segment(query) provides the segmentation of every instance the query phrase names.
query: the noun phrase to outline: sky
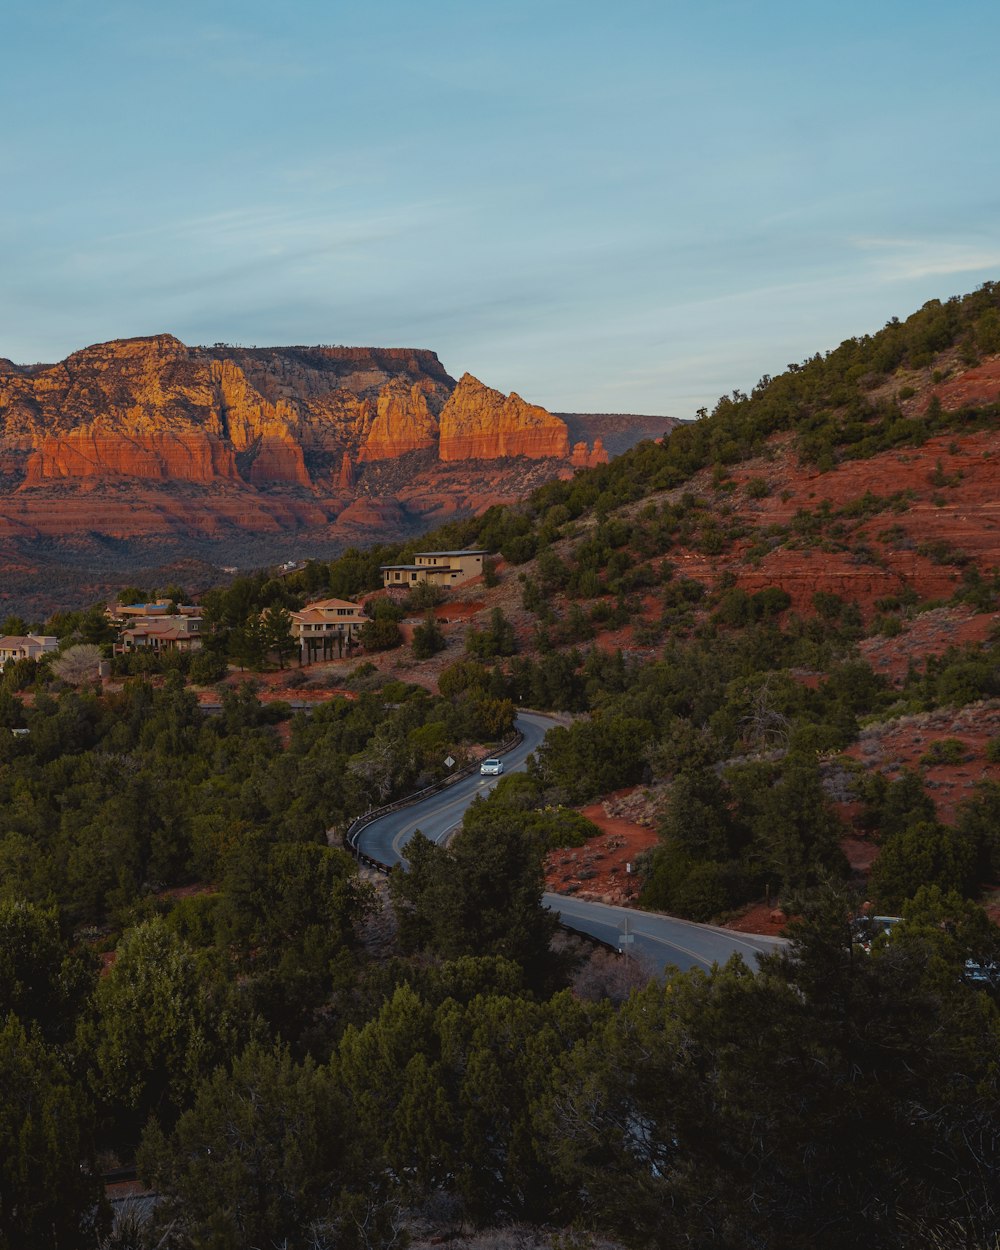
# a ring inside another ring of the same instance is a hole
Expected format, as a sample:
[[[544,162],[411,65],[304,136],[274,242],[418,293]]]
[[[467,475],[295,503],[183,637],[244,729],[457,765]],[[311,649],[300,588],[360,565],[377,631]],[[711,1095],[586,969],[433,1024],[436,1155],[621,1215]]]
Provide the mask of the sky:
[[[329,344],[430,347],[455,377],[465,372],[557,411],[636,412],[688,417],[730,391],[922,306],[1000,278],[1000,73],[1000,6],[990,0],[864,0],[615,0],[422,0],[158,1],[4,0],[0,91],[0,354],[21,363],[52,360],[104,340],[170,331],[186,343]]]

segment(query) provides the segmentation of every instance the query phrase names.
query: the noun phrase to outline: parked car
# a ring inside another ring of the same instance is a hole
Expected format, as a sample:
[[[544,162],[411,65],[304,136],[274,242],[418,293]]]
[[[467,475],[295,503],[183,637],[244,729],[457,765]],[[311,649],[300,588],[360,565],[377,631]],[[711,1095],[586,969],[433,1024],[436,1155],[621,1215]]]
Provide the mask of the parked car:
[[[482,762],[480,769],[481,775],[499,775],[503,773],[504,769],[503,761],[497,758],[488,758]]]

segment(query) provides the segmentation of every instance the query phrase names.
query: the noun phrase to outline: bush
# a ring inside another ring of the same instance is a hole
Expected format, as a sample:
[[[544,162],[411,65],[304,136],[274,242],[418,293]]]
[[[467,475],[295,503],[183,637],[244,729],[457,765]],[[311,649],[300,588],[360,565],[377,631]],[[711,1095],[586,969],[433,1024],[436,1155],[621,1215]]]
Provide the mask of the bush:
[[[962,763],[968,758],[966,745],[957,739],[950,738],[934,741],[920,759],[923,765],[956,765]]]
[[[443,632],[432,611],[428,611],[423,623],[414,630],[412,648],[414,658],[418,660],[428,659],[445,648],[447,644]]]
[[[360,632],[360,641],[366,650],[375,652],[391,649],[400,645],[402,641],[402,636],[396,620],[386,617],[378,619],[366,621]]]
[[[193,683],[201,685],[210,685],[223,679],[228,671],[228,665],[224,657],[205,650],[200,650],[192,655],[189,670],[189,678]]]
[[[420,611],[435,607],[444,601],[446,597],[445,591],[439,586],[429,582],[422,582],[414,586],[409,593],[405,601],[405,611]]]

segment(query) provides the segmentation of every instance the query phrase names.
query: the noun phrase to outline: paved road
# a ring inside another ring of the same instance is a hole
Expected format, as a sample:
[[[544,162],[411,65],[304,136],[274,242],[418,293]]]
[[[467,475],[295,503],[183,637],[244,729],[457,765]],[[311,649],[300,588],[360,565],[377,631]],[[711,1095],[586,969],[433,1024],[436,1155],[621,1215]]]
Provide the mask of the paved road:
[[[786,944],[780,939],[741,934],[662,915],[589,902],[561,895],[545,894],[544,901],[568,926],[617,946],[621,944],[630,956],[640,959],[653,971],[659,971],[669,962],[685,970],[693,967],[710,968],[713,962],[724,962],[734,953],[739,953],[754,967],[758,954]],[[489,793],[500,779],[473,774],[439,793],[378,819],[358,834],[358,849],[373,860],[390,865],[405,863],[404,846],[418,829],[434,841],[441,843],[460,825],[463,813],[477,796]],[[556,721],[539,714],[519,713],[516,725],[525,737],[521,745],[503,757],[506,773],[525,767],[527,759]],[[633,940],[620,943],[626,926]]]
[[[684,970],[697,967],[708,970],[713,962],[724,963],[736,952],[752,967],[756,966],[757,956],[788,944],[782,939],[760,935],[741,934],[656,913],[594,903],[555,894],[546,894],[542,897],[546,906],[559,913],[564,924],[616,946],[643,963],[651,971],[660,971],[668,962]]]
[[[403,851],[406,843],[418,829],[433,841],[441,843],[460,825],[464,812],[477,796],[488,794],[499,781],[498,777],[485,777],[475,773],[456,782],[445,790],[407,807],[386,815],[365,828],[359,835],[358,848],[367,856],[389,866],[406,860]],[[522,744],[503,756],[505,771],[509,772],[524,768],[528,757],[539,745],[547,732],[556,722],[550,718],[531,713],[520,713],[517,718],[517,727],[523,735]]]

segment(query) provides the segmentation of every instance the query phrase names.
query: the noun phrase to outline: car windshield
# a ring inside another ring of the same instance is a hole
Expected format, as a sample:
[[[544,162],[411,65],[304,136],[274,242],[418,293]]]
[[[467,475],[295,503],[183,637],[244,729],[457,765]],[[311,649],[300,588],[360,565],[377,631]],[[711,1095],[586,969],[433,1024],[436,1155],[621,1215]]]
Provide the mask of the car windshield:
[[[485,766],[490,767],[495,767],[499,765],[499,760],[495,759],[487,759],[485,762]]]

